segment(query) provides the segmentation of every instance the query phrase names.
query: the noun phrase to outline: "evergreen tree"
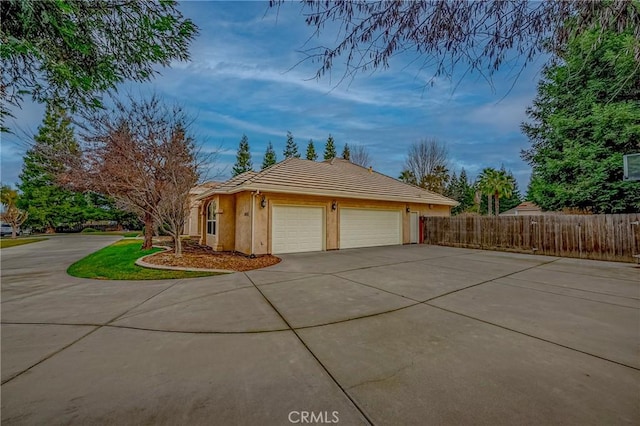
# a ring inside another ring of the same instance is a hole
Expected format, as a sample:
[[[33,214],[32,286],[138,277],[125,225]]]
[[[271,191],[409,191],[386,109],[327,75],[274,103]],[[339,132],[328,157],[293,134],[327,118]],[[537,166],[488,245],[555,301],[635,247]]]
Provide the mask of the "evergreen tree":
[[[342,158],[346,160],[350,161],[350,149],[347,143],[345,143],[344,148],[342,154]]]
[[[532,177],[527,196],[544,210],[580,209],[598,213],[621,213],[640,211],[640,186],[637,182],[623,181],[622,156],[637,151],[640,138],[640,70],[633,55],[637,50],[637,37],[633,35],[635,28],[627,28],[622,32],[598,29],[585,32],[569,40],[566,49],[560,53],[561,61],[545,68],[536,99],[527,112],[531,122],[523,124],[522,129],[532,144],[531,148],[523,153],[523,157],[533,168]]]
[[[337,154],[333,137],[330,134],[329,136],[326,143],[324,153],[324,160],[330,160],[336,157],[338,155]]]
[[[236,162],[232,170],[232,176],[236,176],[242,173],[253,170],[249,144],[247,136],[243,134],[238,149],[236,157]]]
[[[457,190],[459,186],[459,181],[456,173],[454,171],[450,177],[450,178],[445,190],[444,195],[450,198],[457,200],[456,195],[457,197]]]
[[[458,184],[455,199],[461,204],[452,209],[452,214],[456,214],[464,212],[473,210],[474,206],[474,201],[476,189],[469,180],[465,169],[462,168],[459,175],[458,180]]]
[[[56,178],[64,169],[63,161],[57,159],[59,155],[80,155],[79,146],[75,138],[73,129],[71,125],[71,119],[63,109],[52,104],[48,104],[43,122],[34,138],[34,146],[26,153],[18,187],[22,193],[20,198],[19,207],[28,213],[28,218],[25,224],[39,231],[54,232],[56,227],[63,224],[74,225],[82,223],[92,215],[91,208],[83,194],[74,192],[64,189],[57,184]]]
[[[316,161],[318,157],[318,156],[315,150],[314,144],[312,139],[310,139],[307,148],[306,154],[306,158],[307,160]]]
[[[515,207],[519,205],[523,200],[522,196],[519,189],[518,184],[511,170],[505,170],[503,165],[501,171],[504,172],[507,179],[511,184],[512,188],[510,197],[505,197],[500,200],[500,214]]]
[[[262,165],[262,170],[263,170],[277,163],[277,160],[276,153],[272,145],[271,141],[269,141],[264,157]]]
[[[11,108],[5,108],[5,104],[19,107],[26,93],[36,102],[59,101],[70,107],[95,108],[100,105],[101,92],[113,90],[127,80],[146,81],[159,72],[159,65],[166,66],[176,60],[189,61],[188,47],[199,31],[191,19],[185,19],[174,1],[155,2],[63,1],[20,0],[0,2],[2,21],[0,36],[2,43],[2,107],[0,111],[0,127]]]
[[[459,202],[458,206],[452,208],[452,216],[466,211],[470,211],[473,209],[474,203],[475,188],[469,182],[465,169],[462,168],[458,177],[454,172],[449,182],[445,195]]]
[[[287,140],[283,155],[285,159],[290,158],[300,158],[300,155],[298,151],[298,147],[294,140],[292,133],[289,130],[287,133]]]

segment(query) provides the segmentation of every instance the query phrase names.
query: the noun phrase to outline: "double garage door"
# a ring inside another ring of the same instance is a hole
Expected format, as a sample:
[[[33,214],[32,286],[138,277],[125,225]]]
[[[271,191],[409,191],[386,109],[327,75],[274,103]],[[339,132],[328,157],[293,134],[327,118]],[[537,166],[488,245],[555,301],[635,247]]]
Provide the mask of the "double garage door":
[[[317,251],[325,250],[326,237],[324,208],[320,207],[284,206],[274,206],[272,218],[272,254]],[[382,210],[341,208],[339,212],[339,245],[340,249],[401,244],[402,240],[402,221],[401,210]]]

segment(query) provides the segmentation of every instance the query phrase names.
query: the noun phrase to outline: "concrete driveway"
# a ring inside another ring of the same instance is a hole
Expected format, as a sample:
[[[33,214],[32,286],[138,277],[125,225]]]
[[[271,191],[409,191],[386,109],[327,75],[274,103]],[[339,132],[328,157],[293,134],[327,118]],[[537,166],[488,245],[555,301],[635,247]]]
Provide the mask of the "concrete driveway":
[[[399,246],[283,256],[281,264],[260,271],[186,280],[113,282],[78,279],[65,275],[66,266],[88,253],[115,241],[112,237],[72,236],[2,250],[2,424],[218,424],[222,425],[353,424],[398,425],[457,424],[640,424],[640,270],[631,265],[430,246]]]

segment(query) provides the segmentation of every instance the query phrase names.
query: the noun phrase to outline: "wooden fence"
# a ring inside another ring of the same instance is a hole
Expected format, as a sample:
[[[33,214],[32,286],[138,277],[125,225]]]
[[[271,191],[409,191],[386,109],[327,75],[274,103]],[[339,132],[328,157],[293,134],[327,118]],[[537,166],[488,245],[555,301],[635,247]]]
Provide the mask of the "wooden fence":
[[[640,254],[640,213],[634,214],[588,215],[554,215],[491,217],[474,216],[458,217],[422,217],[424,243],[438,245],[508,251],[601,260],[633,262],[639,258],[633,256]]]

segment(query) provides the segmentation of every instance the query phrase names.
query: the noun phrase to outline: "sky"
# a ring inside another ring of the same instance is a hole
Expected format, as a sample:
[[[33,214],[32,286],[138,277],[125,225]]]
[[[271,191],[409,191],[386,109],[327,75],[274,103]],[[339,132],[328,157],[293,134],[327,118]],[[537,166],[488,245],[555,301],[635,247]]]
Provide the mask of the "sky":
[[[520,124],[526,120],[526,108],[532,103],[544,61],[540,59],[530,65],[516,78],[519,67],[506,66],[494,75],[492,85],[476,72],[463,76],[465,68],[457,69],[451,78],[437,77],[432,86],[427,83],[433,76],[433,70],[421,67],[422,59],[411,51],[392,58],[388,69],[359,74],[352,80],[341,81],[342,62],[338,61],[335,71],[318,79],[314,78],[318,65],[306,59],[305,50],[316,46],[337,44],[336,30],[328,27],[318,36],[306,25],[298,3],[284,3],[279,10],[269,8],[267,2],[183,2],[179,9],[197,24],[201,32],[190,48],[191,62],[174,62],[149,83],[125,83],[118,88],[119,95],[129,93],[145,96],[155,92],[171,103],[179,103],[195,119],[192,129],[206,150],[222,149],[210,175],[218,180],[229,178],[239,142],[243,134],[248,136],[254,169],[259,170],[268,141],[272,142],[280,161],[288,130],[292,133],[303,156],[310,138],[321,158],[328,135],[333,135],[339,155],[345,143],[365,146],[370,155],[375,170],[393,177],[400,175],[409,146],[424,139],[435,138],[447,147],[449,154],[449,169],[458,173],[463,166],[472,180],[485,167],[505,167],[513,172],[523,194],[529,181],[531,168],[519,158],[521,150],[529,147],[529,142],[520,130]],[[44,116],[44,106],[25,101],[21,110],[13,111],[16,118],[7,122],[20,136],[2,134],[0,175],[4,184],[16,185],[25,149],[24,134],[35,134]]]

